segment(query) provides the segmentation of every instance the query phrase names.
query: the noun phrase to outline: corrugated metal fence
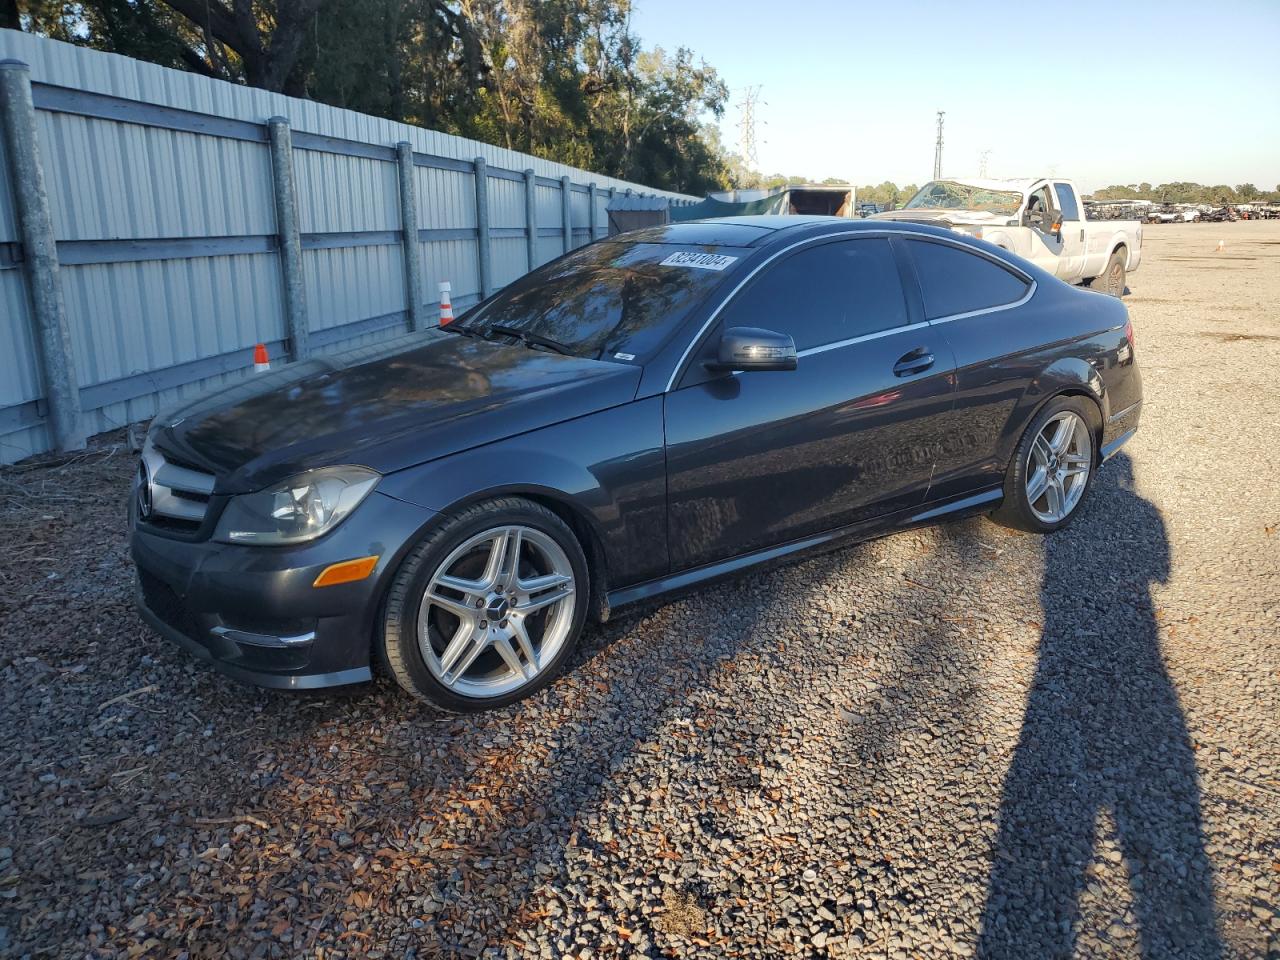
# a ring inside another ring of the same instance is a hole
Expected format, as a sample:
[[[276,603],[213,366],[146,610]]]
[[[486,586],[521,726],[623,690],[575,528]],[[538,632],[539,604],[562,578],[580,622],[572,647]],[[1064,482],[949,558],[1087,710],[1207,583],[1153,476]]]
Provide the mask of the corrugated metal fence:
[[[1,29],[0,59],[16,60],[0,79],[29,86],[35,124],[30,151],[43,170],[51,255],[42,259],[32,217],[33,190],[12,156],[16,107],[5,97],[7,143],[0,146],[0,349],[0,462],[12,462],[57,445],[58,374],[49,368],[49,291],[35,288],[41,277],[56,276],[54,313],[70,334],[69,397],[79,402],[79,430],[88,435],[151,417],[160,405],[251,370],[253,344],[266,342],[274,359],[370,344],[436,323],[439,281],[450,281],[457,309],[606,230],[605,206],[615,192],[647,193],[692,201],[493,146]]]

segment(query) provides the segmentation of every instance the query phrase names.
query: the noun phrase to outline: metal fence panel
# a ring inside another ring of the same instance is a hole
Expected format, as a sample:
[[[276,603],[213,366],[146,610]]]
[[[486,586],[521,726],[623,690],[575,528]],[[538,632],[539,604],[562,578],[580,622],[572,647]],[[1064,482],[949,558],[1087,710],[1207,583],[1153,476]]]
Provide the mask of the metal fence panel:
[[[494,285],[497,289],[521,277],[528,270],[526,245],[524,237],[497,238],[491,241]]]
[[[300,228],[303,233],[318,233],[396,230],[400,228],[397,172],[393,163],[368,158],[344,156],[307,149],[298,149],[295,144],[294,157]],[[271,205],[268,193],[267,208]]]
[[[303,265],[306,282],[306,298],[312,331],[324,330],[357,321],[405,310],[404,266],[399,244],[308,250],[303,254]],[[403,325],[397,332],[404,333]]]
[[[489,177],[490,225],[494,228],[522,229],[526,226],[525,203],[525,183],[502,178]]]
[[[269,157],[264,145],[57,113],[37,112],[40,125],[46,183],[53,211],[55,232],[59,240],[182,237],[215,237],[272,233],[274,228]]]
[[[82,387],[90,386],[215,355],[261,342],[280,341],[284,330],[277,263],[272,255],[241,255],[62,267],[63,285]]]

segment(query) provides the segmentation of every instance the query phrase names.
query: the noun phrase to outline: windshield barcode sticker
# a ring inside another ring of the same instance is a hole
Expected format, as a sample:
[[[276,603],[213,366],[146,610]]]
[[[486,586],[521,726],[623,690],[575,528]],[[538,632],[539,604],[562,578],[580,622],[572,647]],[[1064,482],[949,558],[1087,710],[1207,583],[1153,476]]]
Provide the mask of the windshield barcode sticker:
[[[691,252],[679,252],[672,254],[662,261],[661,265],[675,266],[720,271],[734,263],[739,257]]]

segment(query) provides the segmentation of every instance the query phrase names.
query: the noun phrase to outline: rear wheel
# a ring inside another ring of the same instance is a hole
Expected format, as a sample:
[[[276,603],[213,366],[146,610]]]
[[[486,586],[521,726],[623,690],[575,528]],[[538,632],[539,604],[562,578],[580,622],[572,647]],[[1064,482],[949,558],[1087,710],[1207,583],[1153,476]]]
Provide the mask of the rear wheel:
[[[1126,258],[1123,250],[1116,250],[1111,256],[1103,273],[1090,281],[1089,288],[1118,298],[1123,296],[1126,286]]]
[[[447,710],[469,712],[502,706],[527,696],[549,684],[569,657],[581,631],[587,607],[588,570],[578,539],[561,519],[543,506],[519,499],[502,499],[479,504],[451,517],[422,541],[403,563],[389,591],[383,621],[381,650],[385,663],[402,689]]]
[[[1094,427],[1095,410],[1089,401],[1079,397],[1061,397],[1049,402],[1028,428],[1019,443],[1006,477],[1003,503],[992,518],[1008,526],[1036,533],[1049,533],[1064,528],[1074,518],[1091,483],[1098,461]]]

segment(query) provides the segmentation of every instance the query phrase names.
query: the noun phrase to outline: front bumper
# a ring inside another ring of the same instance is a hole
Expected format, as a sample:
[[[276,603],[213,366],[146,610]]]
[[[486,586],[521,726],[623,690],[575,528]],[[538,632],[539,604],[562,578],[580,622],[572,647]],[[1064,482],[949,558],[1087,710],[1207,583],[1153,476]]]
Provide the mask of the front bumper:
[[[312,543],[287,547],[249,546],[177,539],[139,525],[131,504],[131,551],[137,570],[136,599],[141,616],[156,631],[235,679],[271,688],[310,689],[363,682],[371,679],[371,645],[382,595],[401,558],[435,513],[375,492],[335,530]],[[364,580],[319,588],[312,587],[316,577],[332,563],[371,555],[380,557],[373,572]]]

